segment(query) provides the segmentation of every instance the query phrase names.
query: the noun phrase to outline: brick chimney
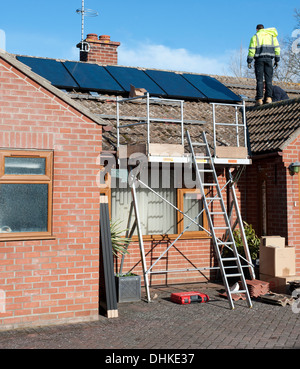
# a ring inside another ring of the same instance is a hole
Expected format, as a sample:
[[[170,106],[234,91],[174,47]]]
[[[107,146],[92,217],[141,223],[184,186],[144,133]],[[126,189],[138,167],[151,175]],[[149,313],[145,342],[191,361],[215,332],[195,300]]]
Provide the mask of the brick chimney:
[[[120,42],[116,42],[110,41],[110,36],[106,35],[102,35],[98,38],[97,34],[92,33],[87,35],[87,37],[84,41],[84,45],[85,49],[82,51],[81,43],[77,44],[77,47],[80,48],[80,61],[91,62],[103,64],[108,65],[118,65],[118,56],[117,49],[119,45],[120,47]]]

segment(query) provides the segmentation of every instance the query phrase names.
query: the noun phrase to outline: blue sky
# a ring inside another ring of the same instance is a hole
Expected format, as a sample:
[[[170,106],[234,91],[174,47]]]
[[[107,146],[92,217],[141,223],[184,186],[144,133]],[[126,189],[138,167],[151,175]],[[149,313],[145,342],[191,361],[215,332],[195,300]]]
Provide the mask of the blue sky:
[[[266,0],[216,0],[212,1],[192,0],[153,0],[149,1],[133,0],[117,0],[111,1],[85,0],[85,8],[98,11],[98,17],[85,17],[85,34],[92,33],[111,35],[111,40],[121,42],[119,49],[119,65],[125,65],[214,74],[228,74],[227,68],[232,56],[242,47],[246,49],[258,23],[262,23],[266,27],[276,27],[279,34],[279,40],[283,37],[290,36],[296,25],[294,9],[300,9],[300,1]],[[0,46],[10,53],[63,59],[78,60],[79,53],[75,46],[81,40],[81,17],[75,11],[81,7],[81,0],[73,0],[57,1],[23,0],[3,1],[0,7]]]

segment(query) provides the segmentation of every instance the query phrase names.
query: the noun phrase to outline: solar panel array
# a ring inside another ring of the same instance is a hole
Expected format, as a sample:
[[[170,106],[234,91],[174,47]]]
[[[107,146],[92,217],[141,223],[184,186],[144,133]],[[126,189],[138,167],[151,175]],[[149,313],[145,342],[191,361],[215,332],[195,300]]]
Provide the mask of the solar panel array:
[[[122,94],[130,92],[130,84],[137,88],[143,88],[147,90],[151,96],[155,96],[167,98],[190,99],[214,101],[236,102],[241,101],[241,98],[217,80],[211,77],[197,74],[179,73],[165,71],[116,66],[101,66],[94,64],[80,62],[62,61],[51,59],[17,56],[17,59],[28,66],[35,72],[49,81],[58,88],[83,90]]]

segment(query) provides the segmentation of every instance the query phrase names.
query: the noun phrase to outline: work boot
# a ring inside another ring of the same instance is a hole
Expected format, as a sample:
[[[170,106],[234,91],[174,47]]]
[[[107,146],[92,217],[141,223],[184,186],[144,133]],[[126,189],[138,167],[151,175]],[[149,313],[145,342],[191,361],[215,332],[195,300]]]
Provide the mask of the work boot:
[[[254,105],[258,106],[263,105],[263,99],[257,99],[256,102],[256,104]]]
[[[272,103],[272,98],[271,97],[267,97],[266,100],[266,104]]]

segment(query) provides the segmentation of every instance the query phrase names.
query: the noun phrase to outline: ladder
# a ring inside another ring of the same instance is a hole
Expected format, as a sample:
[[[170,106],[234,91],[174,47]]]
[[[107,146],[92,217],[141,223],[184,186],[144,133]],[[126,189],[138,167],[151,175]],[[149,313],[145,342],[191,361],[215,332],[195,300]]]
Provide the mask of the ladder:
[[[251,308],[252,304],[242,268],[239,255],[236,246],[221,191],[213,160],[207,140],[205,132],[202,133],[203,137],[203,142],[192,142],[188,130],[187,133],[187,139],[190,149],[192,161],[196,174],[196,182],[200,189],[211,233],[215,251],[225,289],[229,302],[230,308],[234,310],[234,305],[232,295],[234,293],[245,294],[248,307]],[[203,165],[200,170],[197,162],[194,149],[197,146],[203,146],[206,152],[204,158],[209,167]],[[238,292],[231,291],[229,284],[229,279],[239,277],[241,281],[242,287]],[[220,248],[225,246],[230,248],[233,252],[233,257],[222,257]],[[217,236],[215,231],[219,229],[228,232],[228,237],[227,241],[221,241]],[[214,216],[221,215],[225,222],[221,225],[215,226],[213,220]],[[213,208],[213,212],[210,211],[210,206],[214,201],[219,202],[221,210],[217,212]],[[206,172],[212,175],[213,181],[209,183],[205,183],[203,179]],[[206,192],[207,186],[216,189],[216,195],[213,197]],[[227,270],[235,268],[239,271],[236,273],[228,273]],[[226,266],[226,262],[235,262],[236,266]]]

